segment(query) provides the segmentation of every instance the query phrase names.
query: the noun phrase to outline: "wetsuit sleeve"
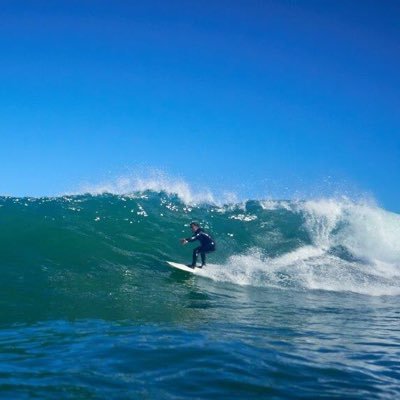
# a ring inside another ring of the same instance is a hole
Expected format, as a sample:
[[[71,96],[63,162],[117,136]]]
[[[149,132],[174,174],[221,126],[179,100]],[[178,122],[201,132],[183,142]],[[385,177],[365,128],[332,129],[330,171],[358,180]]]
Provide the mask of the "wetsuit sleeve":
[[[189,238],[184,239],[188,242],[192,242],[198,239],[199,234],[196,234],[191,237]]]

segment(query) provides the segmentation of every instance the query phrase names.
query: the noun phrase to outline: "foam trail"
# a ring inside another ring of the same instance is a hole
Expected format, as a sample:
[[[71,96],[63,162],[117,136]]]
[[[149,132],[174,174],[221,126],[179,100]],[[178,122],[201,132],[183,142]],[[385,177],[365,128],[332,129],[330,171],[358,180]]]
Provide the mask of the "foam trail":
[[[350,292],[373,296],[400,296],[400,283],[398,279],[394,281],[387,277],[378,279],[364,269],[363,265],[350,263],[328,254],[310,245],[276,259],[262,259],[258,254],[233,256],[224,264],[219,265],[211,264],[199,274],[219,282],[229,282],[234,284],[261,287],[267,287],[333,291],[338,292]]]

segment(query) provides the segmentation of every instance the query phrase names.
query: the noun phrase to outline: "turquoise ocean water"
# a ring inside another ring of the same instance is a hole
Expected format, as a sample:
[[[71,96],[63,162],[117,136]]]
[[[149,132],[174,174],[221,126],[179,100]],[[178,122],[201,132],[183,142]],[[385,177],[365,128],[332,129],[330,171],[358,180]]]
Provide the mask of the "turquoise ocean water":
[[[0,198],[0,265],[2,288],[0,295],[0,399],[225,399],[240,398],[303,399],[310,398],[379,399],[400,399],[400,216],[377,207],[344,199],[329,199],[302,201],[249,201],[227,205],[203,204],[197,205],[162,191],[142,191],[127,195],[80,195],[51,198]],[[193,245],[181,246],[178,238],[190,236],[188,222],[198,220],[216,239],[219,251],[209,256],[207,268],[195,276],[169,268],[165,261],[189,262]]]

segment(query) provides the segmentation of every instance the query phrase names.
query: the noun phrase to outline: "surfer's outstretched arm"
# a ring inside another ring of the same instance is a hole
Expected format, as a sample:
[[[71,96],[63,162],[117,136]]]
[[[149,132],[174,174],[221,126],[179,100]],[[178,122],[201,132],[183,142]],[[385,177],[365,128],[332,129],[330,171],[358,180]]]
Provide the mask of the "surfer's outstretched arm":
[[[200,232],[197,233],[191,237],[189,238],[184,239],[187,241],[185,242],[192,242],[196,240],[198,240],[199,236],[200,236]]]
[[[183,245],[186,244],[190,242],[192,242],[198,239],[199,234],[196,234],[189,238],[186,238],[180,239],[180,241]]]

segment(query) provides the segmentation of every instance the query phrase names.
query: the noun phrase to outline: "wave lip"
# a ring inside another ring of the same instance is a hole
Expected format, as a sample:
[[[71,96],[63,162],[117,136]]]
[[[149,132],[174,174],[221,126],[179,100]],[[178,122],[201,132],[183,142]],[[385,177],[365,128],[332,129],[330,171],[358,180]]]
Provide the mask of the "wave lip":
[[[99,195],[107,193],[112,194],[123,195],[135,193],[140,193],[148,191],[159,193],[163,192],[169,195],[176,195],[186,204],[190,205],[197,204],[224,204],[228,202],[232,202],[237,201],[236,195],[229,193],[225,194],[222,199],[218,199],[208,188],[202,191],[194,191],[188,183],[183,179],[171,177],[160,171],[152,171],[145,176],[133,175],[120,177],[112,181],[95,184],[88,184],[84,185],[76,192],[71,194],[86,194]]]

